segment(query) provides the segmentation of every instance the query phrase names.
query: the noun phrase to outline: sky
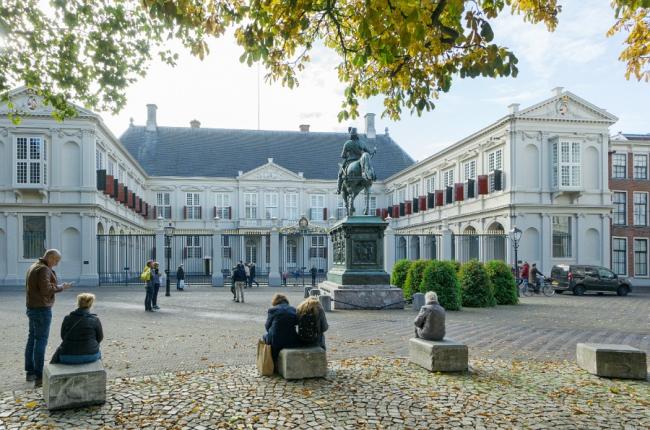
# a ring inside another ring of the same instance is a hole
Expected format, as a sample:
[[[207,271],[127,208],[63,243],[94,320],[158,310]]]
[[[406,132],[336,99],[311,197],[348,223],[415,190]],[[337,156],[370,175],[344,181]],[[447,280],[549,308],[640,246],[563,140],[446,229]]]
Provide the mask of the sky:
[[[368,112],[376,113],[376,129],[379,134],[387,127],[392,138],[416,160],[421,160],[484,127],[507,114],[507,105],[520,102],[521,109],[550,97],[551,89],[560,86],[617,116],[619,120],[609,132],[650,133],[650,83],[625,80],[625,64],[617,59],[623,47],[624,35],[607,38],[606,32],[614,22],[613,12],[607,0],[561,1],[563,8],[557,29],[551,34],[542,23],[535,25],[523,22],[522,17],[505,14],[492,23],[496,42],[513,50],[519,60],[517,78],[495,78],[455,79],[450,91],[437,100],[435,109],[419,117],[405,109],[400,121],[395,122],[381,117],[384,100],[378,97],[360,103],[360,118],[340,123],[337,119],[344,87],[338,80],[335,66],[339,60],[334,52],[321,49],[312,53],[312,62],[299,77],[300,86],[294,90],[263,81],[264,71],[256,66],[250,67],[238,61],[242,51],[229,35],[210,44],[211,54],[203,61],[184,53],[176,67],[154,62],[146,76],[127,90],[128,104],[118,115],[100,112],[107,125],[119,137],[127,127],[131,117],[138,126],[146,122],[146,103],[157,104],[157,121],[160,126],[188,126],[191,120],[198,119],[203,127],[249,129],[258,129],[258,81],[259,85],[259,128],[265,130],[298,130],[299,124],[310,124],[311,131],[344,131],[351,125],[363,130],[363,115]]]

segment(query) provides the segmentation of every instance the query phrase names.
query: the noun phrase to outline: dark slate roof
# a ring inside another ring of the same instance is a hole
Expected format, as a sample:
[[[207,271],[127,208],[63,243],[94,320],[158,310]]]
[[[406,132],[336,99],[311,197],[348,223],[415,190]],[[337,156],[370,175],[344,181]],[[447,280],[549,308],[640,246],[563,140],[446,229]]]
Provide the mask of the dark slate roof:
[[[247,172],[267,163],[267,158],[273,158],[274,163],[294,172],[303,172],[306,179],[336,179],[342,146],[348,138],[348,133],[273,131],[170,127],[158,127],[156,132],[146,131],[145,126],[130,126],[119,139],[150,176],[213,177],[236,177],[239,170]],[[388,136],[378,134],[375,139],[366,139],[364,134],[359,136],[369,149],[376,147],[377,152],[373,159],[373,165],[378,179],[383,180],[414,163],[413,159]]]
[[[622,133],[625,138],[629,140],[645,140],[650,141],[650,134],[636,134]]]

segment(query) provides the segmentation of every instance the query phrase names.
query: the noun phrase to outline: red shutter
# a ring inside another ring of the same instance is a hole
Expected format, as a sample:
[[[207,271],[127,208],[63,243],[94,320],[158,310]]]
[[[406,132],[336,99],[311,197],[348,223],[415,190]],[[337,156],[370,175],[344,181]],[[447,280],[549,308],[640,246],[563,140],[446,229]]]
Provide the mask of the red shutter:
[[[426,196],[420,196],[419,199],[419,210],[422,211],[426,211],[427,209],[427,205]]]
[[[153,217],[152,219],[157,219],[157,207],[155,206],[154,205],[152,213]]]
[[[435,193],[435,205],[436,207],[440,207],[444,205],[444,191],[442,190],[436,190]]]
[[[399,205],[394,205],[392,209],[392,218],[399,218]]]
[[[135,201],[135,209],[136,213],[140,213],[141,211],[141,200],[140,198],[136,198]]]
[[[405,203],[405,213],[406,215],[410,215],[412,212],[412,202],[409,201]]]
[[[381,215],[381,209],[379,208],[377,208],[375,212],[375,216],[380,217]]]
[[[228,207],[228,219],[232,219],[232,207]]]
[[[328,208],[323,208],[323,219],[325,222],[328,218]]]
[[[213,218],[216,218],[217,214],[217,208],[215,205],[213,208]]]
[[[110,196],[114,195],[114,179],[112,175],[107,175],[106,178],[106,186],[104,190],[104,193]]]
[[[381,215],[382,219],[386,219],[388,215],[388,210],[387,208],[383,208],[381,211]]]
[[[184,206],[183,211],[183,219],[187,219],[187,206]]]
[[[118,183],[118,187],[117,200],[119,202],[123,202],[124,200],[124,185]]]
[[[484,195],[488,194],[489,190],[488,183],[488,175],[479,175],[478,178],[478,194],[480,195]]]
[[[455,184],[454,185],[454,201],[463,201],[464,199],[464,185],[461,183],[457,183]]]

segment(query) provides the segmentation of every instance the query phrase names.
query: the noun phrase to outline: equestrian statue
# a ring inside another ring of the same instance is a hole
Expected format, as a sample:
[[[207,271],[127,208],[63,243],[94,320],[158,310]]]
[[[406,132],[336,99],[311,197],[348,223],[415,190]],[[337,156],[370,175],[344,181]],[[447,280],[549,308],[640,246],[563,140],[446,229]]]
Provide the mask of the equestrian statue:
[[[372,183],[376,180],[376,176],[371,164],[371,160],[376,152],[376,147],[371,153],[367,148],[359,139],[356,128],[349,126],[348,131],[350,135],[350,139],[345,142],[341,156],[344,160],[343,164],[338,163],[340,167],[338,177],[338,181],[337,194],[341,194],[345,203],[346,213],[347,216],[353,216],[355,212],[354,201],[358,194],[363,190],[365,193],[365,207],[363,212],[364,216],[369,214],[370,190]]]

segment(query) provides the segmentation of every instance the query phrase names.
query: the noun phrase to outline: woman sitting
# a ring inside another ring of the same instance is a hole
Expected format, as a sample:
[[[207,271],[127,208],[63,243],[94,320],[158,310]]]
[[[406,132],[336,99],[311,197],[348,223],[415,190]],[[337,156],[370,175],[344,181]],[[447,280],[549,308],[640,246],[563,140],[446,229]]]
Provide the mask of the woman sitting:
[[[103,332],[101,323],[98,317],[90,312],[95,299],[95,294],[83,293],[77,296],[78,309],[72,312],[64,318],[61,329],[62,344],[57,350],[51,362],[67,364],[78,364],[94,362],[101,359],[101,355],[99,345],[103,339]]]
[[[298,346],[300,344],[295,327],[298,321],[296,314],[296,309],[290,305],[286,296],[282,294],[275,294],[272,299],[272,306],[269,310],[265,327],[267,331],[263,338],[266,344],[271,345],[273,359],[276,364],[280,351],[284,348],[289,348]]]
[[[425,305],[421,307],[420,311],[414,322],[415,326],[415,336],[426,340],[437,341],[443,340],[445,333],[445,311],[443,307],[439,305],[437,295],[434,291],[430,291],[425,294]]]
[[[297,307],[298,327],[298,336],[303,345],[315,346],[319,346],[326,350],[325,344],[324,333],[328,329],[328,325],[324,310],[317,298],[313,297],[309,297]]]

